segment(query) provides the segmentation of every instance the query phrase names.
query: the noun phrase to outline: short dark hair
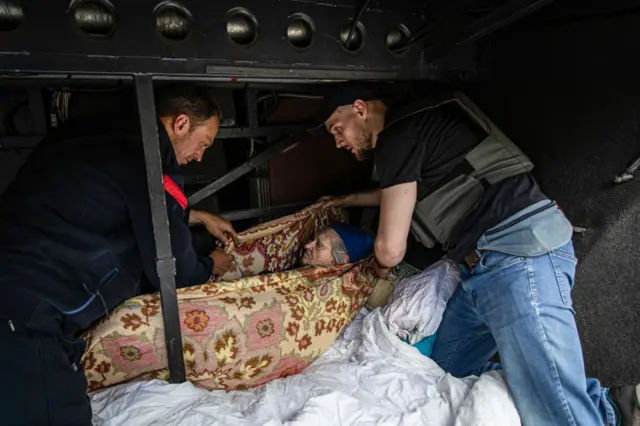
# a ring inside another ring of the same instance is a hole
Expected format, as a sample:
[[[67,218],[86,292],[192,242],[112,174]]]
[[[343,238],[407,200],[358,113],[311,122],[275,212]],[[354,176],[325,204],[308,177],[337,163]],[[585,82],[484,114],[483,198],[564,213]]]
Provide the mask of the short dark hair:
[[[159,117],[169,117],[175,120],[180,114],[186,114],[190,119],[194,126],[196,126],[213,117],[220,119],[221,115],[221,110],[217,102],[209,95],[205,89],[194,86],[186,85],[173,85],[162,87],[156,90],[155,98],[156,108],[156,112]]]

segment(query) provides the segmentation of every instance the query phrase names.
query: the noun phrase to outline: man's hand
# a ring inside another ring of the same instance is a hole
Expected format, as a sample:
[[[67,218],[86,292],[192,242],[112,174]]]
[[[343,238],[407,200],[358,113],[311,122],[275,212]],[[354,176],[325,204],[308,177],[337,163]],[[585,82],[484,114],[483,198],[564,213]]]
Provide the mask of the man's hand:
[[[227,272],[230,268],[233,261],[232,255],[225,253],[222,249],[217,249],[213,251],[208,255],[214,260],[213,274],[218,275],[222,275]]]
[[[230,222],[226,220],[205,211],[190,210],[189,225],[199,224],[204,225],[208,232],[214,237],[222,242],[226,246],[231,242],[230,239],[238,243],[238,237]]]
[[[389,279],[391,272],[393,268],[382,266],[380,264],[375,257],[369,261],[364,264],[362,270],[371,275],[373,275],[379,278],[385,279]]]
[[[349,207],[353,199],[353,194],[348,195],[340,196],[325,196],[320,198],[317,202],[322,208],[339,207]]]

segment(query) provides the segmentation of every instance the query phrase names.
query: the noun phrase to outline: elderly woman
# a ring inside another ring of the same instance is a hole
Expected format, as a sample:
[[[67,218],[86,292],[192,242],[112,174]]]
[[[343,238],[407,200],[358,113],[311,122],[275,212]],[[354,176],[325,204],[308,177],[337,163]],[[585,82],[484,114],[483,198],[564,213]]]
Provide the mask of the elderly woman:
[[[374,241],[373,237],[363,231],[359,228],[346,223],[337,223],[320,232],[314,240],[305,245],[305,249],[302,260],[302,265],[317,266],[340,265],[348,263],[356,262],[372,254]]]
[[[297,213],[258,226],[238,235],[239,244],[229,249],[232,268],[213,282],[182,289],[177,292],[187,378],[198,386],[210,389],[242,389],[255,386],[299,372],[330,347],[344,328],[376,293],[384,290],[386,302],[391,285],[375,277],[368,262],[359,262],[373,252],[373,238],[357,228],[344,223],[344,213],[337,209],[326,209],[312,206]],[[84,364],[90,391],[127,381],[168,377],[160,299],[158,293],[136,297],[125,302],[86,335],[87,349]]]

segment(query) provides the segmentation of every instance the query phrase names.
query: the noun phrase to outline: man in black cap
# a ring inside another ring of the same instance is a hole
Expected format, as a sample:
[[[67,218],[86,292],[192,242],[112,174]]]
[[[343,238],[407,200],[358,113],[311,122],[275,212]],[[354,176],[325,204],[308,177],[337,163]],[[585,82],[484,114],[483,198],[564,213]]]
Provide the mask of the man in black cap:
[[[92,410],[86,392],[87,384],[81,361],[85,345],[79,334],[121,302],[138,294],[143,281],[159,290],[155,258],[154,233],[147,189],[143,147],[139,135],[117,131],[111,123],[92,123],[91,136],[78,135],[78,127],[49,135],[31,156],[0,200],[0,404],[0,423],[13,426],[70,425],[91,425]],[[192,247],[188,225],[202,224],[214,236],[225,243],[236,235],[230,223],[209,213],[188,209],[179,166],[202,159],[205,150],[212,145],[219,128],[220,108],[201,88],[175,86],[161,90],[156,98],[159,140],[173,253],[176,259],[176,285],[182,287],[204,283],[214,274],[221,274],[228,270],[232,259],[220,249],[198,257]]]
[[[502,367],[524,425],[596,425],[633,424],[633,414],[637,409],[637,396],[634,387],[603,388],[596,379],[585,379],[584,363],[571,300],[576,261],[571,240],[572,227],[557,206],[541,192],[529,171],[534,165],[472,102],[462,95],[410,101],[386,101],[365,86],[346,84],[327,95],[324,126],[334,136],[337,147],[349,150],[360,160],[373,155],[375,180],[380,184],[377,190],[324,199],[327,206],[380,206],[379,228],[375,241],[375,265],[381,275],[403,260],[409,230],[427,247],[440,243],[451,258],[462,265],[462,282],[449,302],[435,343],[432,357],[444,370],[461,377]],[[489,363],[490,358],[499,350],[501,365]]]

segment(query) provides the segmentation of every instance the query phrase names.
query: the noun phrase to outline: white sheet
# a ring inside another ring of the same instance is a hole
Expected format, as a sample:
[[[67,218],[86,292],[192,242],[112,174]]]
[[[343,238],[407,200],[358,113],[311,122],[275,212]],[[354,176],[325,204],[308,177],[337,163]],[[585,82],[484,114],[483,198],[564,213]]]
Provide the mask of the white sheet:
[[[191,383],[173,385],[158,381],[132,383],[105,390],[93,396],[94,426],[109,426],[181,425],[190,426],[225,425],[233,426],[286,425],[296,426],[363,425],[463,425],[486,426],[519,425],[520,421],[501,374],[496,372],[460,379],[447,375],[430,359],[396,337],[406,327],[407,336],[415,338],[420,333],[427,333],[439,324],[444,306],[456,285],[455,272],[448,263],[441,263],[419,275],[416,280],[400,282],[390,305],[355,320],[346,335],[352,337],[339,340],[324,354],[300,374],[271,382],[262,387],[246,391],[208,391],[194,387]]]
[[[439,327],[446,305],[456,288],[460,280],[460,269],[454,262],[447,260],[441,260],[417,275],[406,278],[396,285],[394,291],[387,304],[383,309],[383,315],[392,332],[413,345],[426,337],[434,334]]]

